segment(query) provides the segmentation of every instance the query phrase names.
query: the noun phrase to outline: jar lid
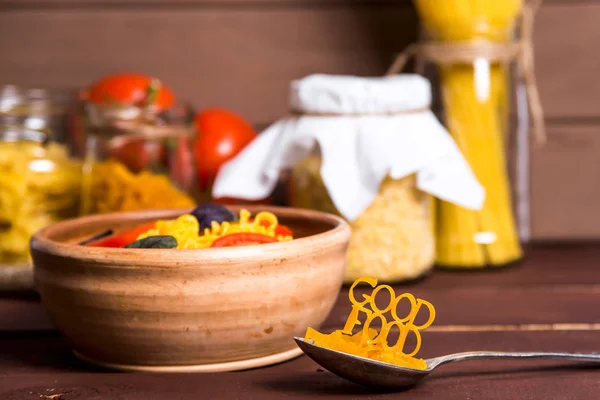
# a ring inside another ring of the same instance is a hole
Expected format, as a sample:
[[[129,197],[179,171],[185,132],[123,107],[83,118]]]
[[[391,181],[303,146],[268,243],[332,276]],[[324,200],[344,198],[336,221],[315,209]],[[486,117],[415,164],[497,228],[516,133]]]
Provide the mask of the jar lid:
[[[26,126],[18,125],[5,125],[0,127],[0,142],[7,142],[30,141],[39,143],[43,143],[47,141],[49,137],[47,133],[41,130],[31,129]]]
[[[292,111],[307,114],[331,114],[350,115],[354,114],[367,115],[375,115],[405,113],[413,112],[429,108],[431,101],[431,85],[427,79],[417,74],[404,74],[380,77],[363,77],[335,75],[316,74],[291,82],[290,104]]]
[[[84,112],[89,130],[97,135],[111,137],[126,135],[142,138],[151,138],[195,135],[194,114],[193,108],[187,104],[182,104],[167,110],[159,110],[152,108],[145,108],[137,105],[101,104],[96,104],[89,102],[83,102]]]
[[[229,197],[253,200],[267,197],[272,192],[281,173],[294,166],[316,149],[320,150],[322,158],[320,173],[324,185],[334,205],[344,218],[352,222],[362,214],[377,197],[380,185],[387,176],[397,180],[415,173],[417,188],[438,198],[469,209],[480,210],[485,198],[485,191],[449,133],[429,109],[431,94],[429,82],[422,76],[407,74],[377,78],[364,78],[348,76],[313,75],[292,83],[291,106],[303,115],[283,118],[265,130],[238,155],[221,166],[211,192],[215,198]]]
[[[10,116],[21,117],[36,116],[44,118],[59,114],[63,114],[74,97],[72,91],[40,88],[21,87],[14,85],[5,85],[0,87],[0,116]]]

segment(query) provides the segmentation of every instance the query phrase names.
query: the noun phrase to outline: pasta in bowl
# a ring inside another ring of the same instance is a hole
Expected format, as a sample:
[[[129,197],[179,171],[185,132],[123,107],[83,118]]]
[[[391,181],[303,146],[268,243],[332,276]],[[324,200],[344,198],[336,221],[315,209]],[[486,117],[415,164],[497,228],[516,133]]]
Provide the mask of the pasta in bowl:
[[[280,224],[276,215],[268,211],[258,212],[252,219],[250,212],[246,209],[240,209],[239,218],[227,207],[217,204],[207,203],[173,219],[162,219],[146,223],[116,234],[110,229],[101,234],[85,240],[79,244],[95,247],[164,248],[193,249],[239,246],[272,243],[293,240],[293,231],[284,225]]]
[[[225,222],[220,223],[213,221],[210,228],[206,228],[201,232],[197,218],[190,214],[185,214],[174,220],[158,220],[155,226],[139,236],[138,240],[153,236],[168,235],[175,237],[178,243],[178,248],[193,248],[226,247],[231,245],[271,243],[293,239],[291,230],[285,233],[278,232],[278,228],[281,228],[275,215],[269,212],[259,212],[254,219],[250,218],[251,214],[247,209],[241,209],[238,222]]]
[[[62,222],[38,232],[32,240],[31,250],[34,262],[35,283],[45,307],[78,356],[90,362],[122,370],[169,371],[220,371],[244,369],[283,361],[299,354],[291,337],[303,335],[308,326],[319,327],[334,305],[343,280],[350,229],[343,220],[333,215],[307,210],[271,207],[247,207],[248,215],[238,206],[230,210],[238,221],[208,220],[197,214],[198,225],[215,237],[207,248],[180,248],[171,241],[167,247],[139,247],[141,241],[166,236],[177,238],[179,233],[167,230],[179,224],[194,224],[189,217],[195,210],[163,210],[97,215]],[[259,234],[272,231],[274,241],[267,243],[246,243],[229,246],[213,246],[219,239],[238,234]],[[128,243],[110,247],[105,241],[119,239],[126,234]],[[281,225],[293,232],[292,240],[275,232]],[[114,233],[89,241],[90,237],[108,230]],[[277,226],[265,226],[271,217],[268,212],[277,218]],[[227,221],[233,235],[222,235]],[[206,240],[195,244],[207,246]],[[257,232],[243,232],[250,228]]]

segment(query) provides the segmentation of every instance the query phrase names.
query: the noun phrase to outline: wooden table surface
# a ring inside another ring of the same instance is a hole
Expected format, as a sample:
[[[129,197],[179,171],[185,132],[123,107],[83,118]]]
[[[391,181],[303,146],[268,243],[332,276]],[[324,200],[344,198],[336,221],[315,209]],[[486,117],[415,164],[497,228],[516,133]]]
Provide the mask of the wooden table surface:
[[[352,399],[475,399],[498,400],[527,399],[600,399],[600,368],[569,362],[545,361],[474,361],[444,366],[416,387],[400,393],[378,393],[347,382],[319,368],[314,362],[304,356],[279,365],[247,371],[215,374],[154,374],[110,372],[92,368],[75,359],[66,343],[51,325],[36,298],[0,296],[0,400],[93,400],[100,399],[129,400],[228,399],[307,399],[311,398]],[[523,265],[500,270],[473,272],[436,271],[427,279],[400,288],[431,301],[436,307],[438,316],[434,325],[423,335],[422,357],[472,350],[600,352],[600,246],[594,244],[580,245],[549,245],[534,248]],[[323,330],[342,327],[349,309],[346,291],[342,291],[340,298]]]

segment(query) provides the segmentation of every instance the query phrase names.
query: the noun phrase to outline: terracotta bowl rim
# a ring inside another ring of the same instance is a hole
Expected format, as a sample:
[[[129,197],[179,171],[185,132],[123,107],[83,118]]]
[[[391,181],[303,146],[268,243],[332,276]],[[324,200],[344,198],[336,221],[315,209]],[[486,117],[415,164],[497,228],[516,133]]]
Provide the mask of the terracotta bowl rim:
[[[242,208],[247,209],[252,213],[260,211],[271,211],[279,217],[301,218],[332,224],[332,228],[320,233],[288,241],[254,246],[196,249],[135,249],[88,247],[75,244],[64,243],[51,239],[55,232],[62,232],[82,223],[94,223],[117,218],[147,220],[163,218],[171,218],[190,211],[190,209],[163,209],[139,211],[110,213],[79,217],[59,222],[42,229],[33,235],[30,245],[33,254],[35,270],[35,253],[44,253],[62,257],[77,259],[103,266],[154,267],[164,268],[177,267],[188,267],[201,268],[203,263],[211,265],[226,265],[231,268],[232,261],[269,260],[311,252],[318,248],[326,248],[349,240],[351,231],[349,224],[343,218],[324,212],[289,207],[267,206],[253,206],[228,206],[236,211]],[[147,257],[150,253],[154,257]]]

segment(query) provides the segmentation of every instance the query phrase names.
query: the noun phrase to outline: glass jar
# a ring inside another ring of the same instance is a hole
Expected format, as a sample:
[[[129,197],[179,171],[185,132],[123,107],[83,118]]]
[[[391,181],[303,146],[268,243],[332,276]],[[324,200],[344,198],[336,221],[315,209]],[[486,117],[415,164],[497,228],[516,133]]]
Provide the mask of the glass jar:
[[[12,85],[0,86],[0,264],[20,264],[29,262],[29,240],[32,234],[46,226],[64,219],[78,216],[81,184],[81,162],[72,157],[72,149],[65,136],[63,126],[69,100],[65,92],[51,91],[35,88],[25,88]],[[59,102],[55,95],[62,93],[63,97]]]
[[[433,196],[473,209],[479,209],[483,201],[484,192],[450,135],[430,109],[431,87],[428,80],[413,73],[381,77],[361,77],[316,74],[291,82],[290,108],[294,114],[280,119],[261,133],[260,137],[224,167],[216,179],[213,194],[220,196],[235,196],[248,199],[261,198],[270,193],[286,172],[291,172],[289,201],[292,206],[319,210],[337,214],[346,219],[352,230],[347,257],[345,282],[349,283],[361,276],[371,276],[383,282],[394,282],[412,280],[423,275],[434,266],[435,248]]]
[[[87,214],[167,208],[186,208],[195,206],[198,193],[195,175],[193,144],[195,132],[191,123],[191,110],[180,108],[158,114],[146,114],[143,109],[135,106],[127,107],[100,106],[87,104],[87,131],[85,136],[86,146],[84,165],[84,177],[82,195],[82,213]]]
[[[377,277],[380,281],[393,282],[411,280],[421,277],[433,267],[435,255],[435,245],[433,203],[432,196],[419,190],[416,185],[415,174],[396,180],[389,177],[381,183],[378,194],[369,207],[355,220],[350,223],[352,230],[347,256],[345,283],[351,283],[359,277],[366,275]],[[294,166],[290,178],[290,204],[295,207],[314,209],[340,215],[329,195],[321,177],[321,154],[317,151]]]
[[[73,90],[59,89],[28,88],[11,85],[0,86],[0,125],[21,125],[27,128],[46,132],[50,134],[50,139],[62,143],[69,143],[69,153],[74,154],[73,146],[69,136],[71,114],[76,109],[76,94]]]
[[[29,240],[33,233],[46,226],[78,215],[81,183],[81,163],[69,157],[69,149],[66,145],[50,140],[48,133],[28,128],[22,125],[2,125],[0,129],[0,262],[9,264],[29,261]]]
[[[523,0],[510,0],[499,2],[495,0],[446,0],[443,7],[430,0],[414,0],[427,36],[439,46],[472,44],[483,48],[482,56],[473,55],[472,61],[436,61],[445,124],[486,192],[486,198],[481,211],[473,211],[442,201],[438,202],[437,249],[436,261],[439,266],[455,268],[476,268],[505,266],[521,260],[524,254],[523,245],[529,238],[529,205],[528,198],[529,174],[527,118],[527,103],[522,94],[524,86],[521,73],[515,67],[515,63],[508,62],[515,31],[523,6]],[[510,119],[512,103],[516,105],[517,124]],[[477,46],[469,49],[477,54]]]

